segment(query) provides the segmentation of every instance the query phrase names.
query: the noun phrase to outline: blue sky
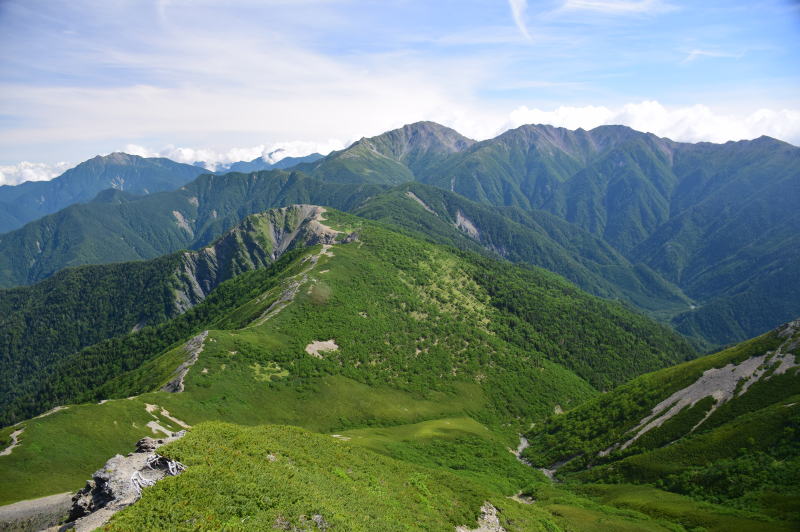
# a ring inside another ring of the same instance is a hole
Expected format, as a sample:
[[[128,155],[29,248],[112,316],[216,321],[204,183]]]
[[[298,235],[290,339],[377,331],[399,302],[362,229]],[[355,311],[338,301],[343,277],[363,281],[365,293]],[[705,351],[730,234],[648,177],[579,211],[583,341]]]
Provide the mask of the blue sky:
[[[787,0],[686,2],[677,0],[463,0],[459,1],[231,0],[90,1],[0,0],[0,184],[51,177],[64,168],[58,162],[76,163],[97,154],[121,149],[145,155],[164,154],[183,161],[250,159],[280,147],[290,154],[338,148],[353,140],[421,119],[437,120],[475,138],[486,138],[523,123],[544,122],[573,128],[618,122],[683,141],[740,139],[769,134],[800,145],[800,2]]]

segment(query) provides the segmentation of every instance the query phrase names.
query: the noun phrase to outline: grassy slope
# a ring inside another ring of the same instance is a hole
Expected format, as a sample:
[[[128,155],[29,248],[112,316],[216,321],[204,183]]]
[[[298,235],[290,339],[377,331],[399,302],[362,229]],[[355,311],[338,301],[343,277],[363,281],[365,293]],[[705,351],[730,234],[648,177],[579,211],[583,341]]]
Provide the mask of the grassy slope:
[[[403,237],[364,220],[330,212],[331,224],[360,233],[358,242],[337,245],[308,271],[302,256],[321,253],[318,246],[290,257],[273,269],[251,273],[231,281],[234,297],[212,297],[196,309],[214,320],[200,360],[186,378],[186,391],[180,394],[148,393],[130,401],[126,399],[78,407],[24,423],[23,444],[7,457],[0,458],[0,477],[28,479],[23,490],[17,481],[3,484],[0,497],[4,502],[74,487],[114,452],[126,451],[134,440],[150,432],[142,424],[151,419],[142,403],[158,404],[189,424],[210,420],[223,420],[250,425],[268,423],[294,424],[321,431],[411,423],[444,417],[469,416],[488,425],[510,443],[513,432],[552,411],[557,404],[568,409],[595,392],[587,382],[553,360],[571,360],[576,368],[603,365],[603,356],[638,357],[652,366],[669,363],[662,356],[677,343],[675,337],[650,338],[654,345],[636,341],[637,333],[662,331],[651,322],[584,294],[547,272],[521,269],[476,257],[474,263],[448,250]],[[179,344],[118,378],[92,397],[122,397],[156,389],[165,382],[185,355]],[[251,325],[283,292],[288,282],[308,275],[292,304],[262,325]],[[80,465],[67,459],[76,443],[64,437],[62,445],[38,433],[93,433],[100,443],[82,449]],[[138,414],[137,431],[126,420],[124,433],[113,432],[113,422],[120,403]],[[340,349],[314,359],[303,351],[309,342],[334,338]],[[560,321],[587,324],[580,335],[558,329]],[[205,311],[215,304],[227,304],[224,316]],[[104,367],[91,365],[83,366],[94,376]],[[237,297],[247,295],[243,305]]]
[[[313,516],[321,516],[329,527],[347,530],[451,530],[458,525],[474,527],[479,507],[488,502],[497,507],[501,524],[509,531],[613,530],[626,531],[680,531],[701,526],[708,530],[789,530],[778,524],[655,490],[609,490],[599,486],[576,493],[544,481],[542,475],[516,461],[486,428],[465,417],[383,429],[360,429],[332,437],[283,426],[243,427],[210,422],[198,426],[186,437],[162,450],[165,454],[189,466],[187,472],[176,478],[167,479],[145,492],[143,500],[114,517],[110,530],[151,529],[195,530],[202,529],[258,530],[278,526],[310,527]],[[532,505],[510,497],[520,492],[536,498]]]
[[[110,524],[113,531],[145,528],[258,530],[275,526],[309,526],[313,516],[320,515],[331,528],[347,530],[451,530],[459,524],[474,527],[480,506],[489,501],[498,508],[502,525],[513,531],[532,530],[554,531],[570,529],[592,530],[582,524],[598,521],[619,530],[672,530],[633,512],[624,512],[572,497],[587,508],[574,504],[566,507],[581,516],[551,510],[549,505],[526,505],[510,499],[503,492],[442,468],[419,465],[382,456],[328,436],[309,433],[295,428],[275,426],[246,429],[222,424],[205,424],[195,429],[189,436],[170,446],[166,452],[189,466],[187,472],[176,478],[166,480],[147,492],[139,503],[118,515]]]

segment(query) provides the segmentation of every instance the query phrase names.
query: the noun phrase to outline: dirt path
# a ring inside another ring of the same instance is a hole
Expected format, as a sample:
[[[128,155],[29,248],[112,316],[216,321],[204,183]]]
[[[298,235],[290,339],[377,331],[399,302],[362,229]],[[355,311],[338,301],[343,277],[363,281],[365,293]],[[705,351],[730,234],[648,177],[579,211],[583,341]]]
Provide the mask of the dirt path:
[[[35,499],[21,501],[0,507],[0,529],[19,530],[41,530],[59,523],[68,511],[71,505],[72,493],[68,492]]]
[[[176,369],[171,380],[162,387],[160,391],[175,393],[183,392],[184,388],[184,379],[190,368],[195,364],[203,350],[205,340],[210,331],[206,330],[189,340],[184,346],[188,358]]]
[[[10,437],[11,439],[11,444],[2,451],[0,451],[0,456],[5,456],[10,455],[13,449],[19,445],[19,436],[24,432],[25,428],[23,427],[11,433]]]

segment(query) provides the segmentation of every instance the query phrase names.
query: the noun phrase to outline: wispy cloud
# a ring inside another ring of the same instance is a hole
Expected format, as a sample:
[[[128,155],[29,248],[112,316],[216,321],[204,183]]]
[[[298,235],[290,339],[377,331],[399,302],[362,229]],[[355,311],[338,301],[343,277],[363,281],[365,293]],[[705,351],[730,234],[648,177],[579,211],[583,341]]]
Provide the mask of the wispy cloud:
[[[562,9],[569,10],[579,10],[592,11],[613,14],[638,14],[655,13],[667,11],[674,9],[674,7],[660,0],[638,0],[634,1],[628,0],[565,0]]]
[[[688,63],[694,61],[699,58],[707,57],[712,58],[741,58],[744,54],[736,54],[725,52],[696,49],[692,49],[680,63]]]
[[[688,105],[699,102],[730,110],[739,120],[763,106],[777,114],[765,121],[779,120],[783,108],[800,109],[795,66],[800,58],[800,48],[787,45],[797,39],[796,19],[786,15],[785,0],[768,0],[756,6],[744,0],[733,0],[736,9],[674,0],[576,0],[463,2],[455,15],[450,1],[356,2],[349,0],[228,0],[223,5],[212,0],[72,1],[68,6],[24,0],[0,0],[0,73],[0,165],[23,161],[77,161],[133,144],[147,147],[146,152],[160,154],[170,145],[189,151],[169,155],[211,161],[254,158],[280,140],[295,139],[318,143],[373,135],[409,122],[427,119],[447,124],[476,139],[492,136],[507,119],[508,111],[522,105],[551,111],[562,106],[615,106],[644,99]],[[709,60],[721,51],[745,52],[740,60]],[[233,147],[244,147],[241,158],[228,154]],[[800,138],[774,134],[797,143]],[[668,16],[650,16],[674,9]]]
[[[525,19],[525,15],[527,10],[527,0],[508,0],[514,21],[520,32],[527,40],[532,40],[532,38],[528,31]]]

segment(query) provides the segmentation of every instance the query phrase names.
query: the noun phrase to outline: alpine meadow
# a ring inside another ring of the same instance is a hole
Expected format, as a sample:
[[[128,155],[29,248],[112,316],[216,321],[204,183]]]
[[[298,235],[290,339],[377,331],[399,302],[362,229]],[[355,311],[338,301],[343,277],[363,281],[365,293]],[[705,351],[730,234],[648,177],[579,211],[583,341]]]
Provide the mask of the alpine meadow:
[[[689,3],[682,0],[470,0],[463,2],[305,0],[298,2],[167,0],[57,3],[9,0],[0,9],[0,531],[216,531],[687,532],[790,531],[800,529],[800,146],[800,7],[790,1]]]

